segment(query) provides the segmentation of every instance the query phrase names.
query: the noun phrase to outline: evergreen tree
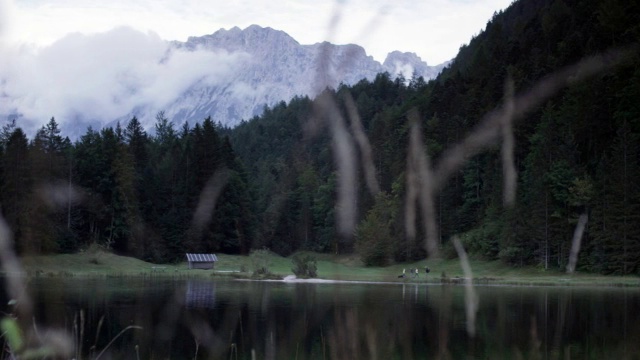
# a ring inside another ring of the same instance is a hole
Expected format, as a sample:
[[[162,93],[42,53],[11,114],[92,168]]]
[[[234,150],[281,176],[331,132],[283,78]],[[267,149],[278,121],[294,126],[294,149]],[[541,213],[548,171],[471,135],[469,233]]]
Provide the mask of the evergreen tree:
[[[367,214],[365,218],[358,226],[356,233],[356,249],[365,265],[370,266],[377,266],[386,265],[391,259],[394,240],[393,232],[393,226],[398,209],[398,207],[387,193],[381,192],[376,197],[375,204]]]
[[[18,252],[22,253],[33,250],[27,236],[28,202],[32,195],[32,180],[28,156],[28,140],[21,128],[15,128],[7,139],[5,145],[5,150],[2,159],[2,167],[3,171],[1,199],[2,209],[2,213],[13,233]]]
[[[640,176],[640,142],[637,134],[630,132],[629,126],[623,126],[619,131],[612,147],[611,156],[606,159],[596,202],[596,206],[593,212],[593,224],[590,228],[595,242],[591,251],[591,255],[596,257],[595,269],[606,273],[627,274],[640,272],[640,227],[636,225],[640,220],[640,187],[636,179]]]
[[[60,135],[60,130],[54,117],[38,131],[30,145],[29,150],[30,167],[31,175],[34,180],[34,191],[29,202],[30,215],[29,220],[33,225],[30,229],[31,236],[37,244],[37,251],[46,252],[55,252],[61,250],[60,245],[67,242],[68,232],[69,205],[68,200],[63,203],[56,199],[61,199],[68,194],[64,191],[69,185],[69,170],[71,166],[70,151],[70,142],[68,138],[63,139]],[[66,251],[73,250],[73,245],[65,245]]]

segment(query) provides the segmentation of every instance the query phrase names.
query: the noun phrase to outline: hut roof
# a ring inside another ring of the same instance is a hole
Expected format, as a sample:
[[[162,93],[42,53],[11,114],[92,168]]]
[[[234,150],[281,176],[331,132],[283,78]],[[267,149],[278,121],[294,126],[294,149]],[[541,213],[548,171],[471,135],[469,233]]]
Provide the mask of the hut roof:
[[[217,256],[214,254],[197,254],[187,253],[186,256],[188,261],[191,262],[213,262],[218,261]]]

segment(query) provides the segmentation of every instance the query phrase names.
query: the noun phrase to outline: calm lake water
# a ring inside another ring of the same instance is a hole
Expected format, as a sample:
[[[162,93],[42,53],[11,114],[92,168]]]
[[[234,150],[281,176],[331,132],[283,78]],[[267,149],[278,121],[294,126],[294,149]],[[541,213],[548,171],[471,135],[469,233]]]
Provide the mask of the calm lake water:
[[[64,328],[71,333],[84,321],[83,331],[76,331],[85,359],[94,356],[115,338],[113,344],[100,359],[183,359],[190,358],[251,359],[253,353],[256,359],[410,359],[416,358],[535,359],[640,359],[640,290],[615,288],[508,287],[504,286],[475,286],[479,299],[475,337],[469,336],[467,330],[463,287],[450,285],[376,284],[313,284],[236,281],[113,279],[89,280],[71,279],[35,279],[29,284],[37,304],[36,323]],[[144,329],[131,329],[117,337],[129,325],[137,325]]]

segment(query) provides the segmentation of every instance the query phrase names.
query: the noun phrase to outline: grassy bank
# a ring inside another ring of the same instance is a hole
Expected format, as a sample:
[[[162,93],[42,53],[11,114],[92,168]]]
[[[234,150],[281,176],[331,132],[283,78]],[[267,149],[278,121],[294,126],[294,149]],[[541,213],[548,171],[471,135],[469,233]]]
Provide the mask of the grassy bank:
[[[218,254],[218,261],[214,270],[189,270],[186,262],[174,264],[155,264],[98,250],[72,254],[23,257],[22,263],[27,276],[95,276],[114,277],[123,276],[218,277],[251,278],[255,260],[248,256]],[[312,254],[317,259],[318,277],[324,279],[356,281],[395,282],[461,283],[463,275],[462,269],[458,260],[433,259],[384,267],[364,267],[356,256],[338,256],[327,254]],[[474,282],[491,284],[534,285],[586,285],[609,286],[640,286],[640,277],[618,277],[576,273],[571,275],[553,270],[546,270],[537,267],[513,268],[498,262],[472,260],[470,264],[473,272]],[[266,258],[268,268],[278,279],[293,274],[291,258],[269,253]],[[420,272],[417,278],[407,277],[403,279],[398,277],[405,268],[408,276],[410,268],[419,268]],[[427,265],[432,271],[425,276],[424,269]]]

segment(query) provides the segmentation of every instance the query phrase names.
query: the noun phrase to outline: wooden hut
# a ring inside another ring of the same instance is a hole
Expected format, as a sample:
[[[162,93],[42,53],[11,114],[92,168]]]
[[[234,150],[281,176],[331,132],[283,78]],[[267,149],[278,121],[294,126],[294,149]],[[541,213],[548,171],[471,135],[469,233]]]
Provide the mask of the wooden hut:
[[[214,269],[214,263],[218,260],[216,254],[197,254],[187,253],[186,255],[188,262],[189,269]]]

